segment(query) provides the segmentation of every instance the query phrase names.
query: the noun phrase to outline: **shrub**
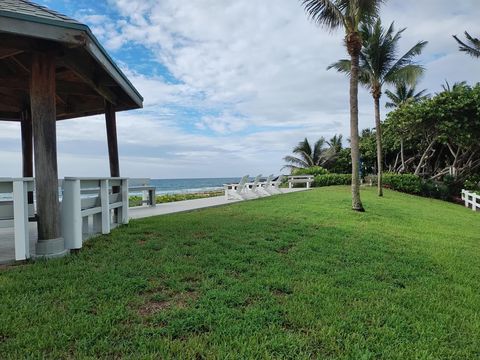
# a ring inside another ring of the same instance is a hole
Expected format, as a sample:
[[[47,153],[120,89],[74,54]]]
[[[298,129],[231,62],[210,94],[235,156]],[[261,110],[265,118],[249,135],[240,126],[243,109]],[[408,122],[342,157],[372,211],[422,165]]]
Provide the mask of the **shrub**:
[[[431,180],[427,180],[422,183],[421,190],[421,195],[428,197],[435,198],[443,200],[449,200],[451,197],[451,193],[452,193],[451,189],[447,184],[436,181]]]
[[[188,193],[168,194],[156,195],[156,203],[158,204],[163,203],[180,201],[198,199],[217,196],[220,196],[224,194],[224,190],[214,190],[210,191],[194,193]],[[135,195],[129,197],[129,207],[142,206],[142,196]]]
[[[422,179],[414,174],[403,174],[385,173],[383,176],[383,183],[385,186],[397,191],[413,194],[422,194]]]
[[[311,166],[313,167],[296,169],[292,171],[291,175],[311,175],[315,176],[328,174],[330,172],[324,168],[320,166]]]
[[[466,179],[463,185],[463,188],[467,190],[479,192],[480,190],[480,175],[474,175],[476,176],[472,176]]]
[[[435,198],[443,200],[449,200],[456,194],[460,192],[454,178],[450,176],[445,176],[443,182],[431,180],[424,180],[413,174],[403,174],[385,173],[383,177],[383,185],[397,191],[424,196],[426,197]]]
[[[318,187],[330,186],[335,185],[347,185],[351,184],[351,180],[352,180],[351,174],[327,174],[323,175],[319,175],[315,177],[313,186]]]

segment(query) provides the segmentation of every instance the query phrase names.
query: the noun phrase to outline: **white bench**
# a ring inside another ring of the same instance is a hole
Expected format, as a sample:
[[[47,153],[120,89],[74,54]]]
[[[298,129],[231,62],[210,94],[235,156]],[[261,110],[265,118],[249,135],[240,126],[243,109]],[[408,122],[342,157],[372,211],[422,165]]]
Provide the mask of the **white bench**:
[[[110,233],[111,229],[119,225],[128,223],[128,179],[124,178],[74,178],[68,177],[63,180],[62,221],[62,232],[65,242],[66,249],[79,249],[83,246],[83,241],[97,234],[106,234]]]
[[[11,196],[14,200],[0,201],[0,227],[7,228],[14,227],[14,238],[15,260],[24,260],[30,258],[29,239],[29,216],[34,217],[34,204],[28,204],[28,192],[33,191],[34,185],[33,178],[19,178],[15,179],[7,178],[0,178],[0,194]]]
[[[300,175],[296,176],[289,176],[288,179],[289,189],[293,188],[294,184],[306,184],[306,188],[309,189],[314,181],[314,176],[312,175]]]
[[[142,204],[146,204],[152,207],[156,207],[156,187],[150,184],[151,179],[129,179],[129,192],[142,192]]]
[[[462,200],[464,200],[465,205],[468,209],[471,205],[472,210],[475,211],[480,208],[480,196],[473,192],[471,192],[467,190],[462,190],[461,195]]]

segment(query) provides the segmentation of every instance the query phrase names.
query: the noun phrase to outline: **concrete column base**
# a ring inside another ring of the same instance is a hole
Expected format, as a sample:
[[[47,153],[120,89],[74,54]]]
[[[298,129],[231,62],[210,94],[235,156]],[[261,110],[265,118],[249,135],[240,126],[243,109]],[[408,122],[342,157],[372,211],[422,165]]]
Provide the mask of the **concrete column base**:
[[[36,248],[35,255],[31,258],[38,259],[49,259],[62,257],[68,254],[69,250],[65,248],[65,243],[63,238],[55,238],[57,239],[42,240],[38,240],[36,244]]]

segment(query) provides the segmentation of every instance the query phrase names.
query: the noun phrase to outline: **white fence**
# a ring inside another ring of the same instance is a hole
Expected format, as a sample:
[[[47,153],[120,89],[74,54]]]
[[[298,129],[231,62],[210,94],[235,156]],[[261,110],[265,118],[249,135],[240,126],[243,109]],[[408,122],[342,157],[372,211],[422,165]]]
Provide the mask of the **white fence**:
[[[473,211],[475,211],[480,208],[480,196],[473,192],[471,192],[467,190],[462,190],[461,197],[463,201],[464,199],[465,205],[466,208],[471,207]]]
[[[106,234],[110,233],[111,229],[120,224],[128,224],[128,179],[124,178],[65,178],[63,184],[62,219],[62,235],[65,241],[65,245],[67,249],[79,249],[83,246],[83,241],[97,234]]]
[[[61,224],[62,234],[67,249],[78,249],[82,247],[83,241],[97,234],[107,234],[118,225],[128,223],[128,203],[129,198],[128,179],[124,178],[67,178],[59,181],[61,188]],[[31,257],[30,248],[30,233],[29,220],[35,220],[35,204],[29,198],[33,200],[33,196],[34,184],[34,178],[0,178],[0,228],[2,236],[0,240],[0,251],[8,251],[0,255],[0,261],[24,260]],[[13,235],[14,249],[10,250],[12,235],[13,228]]]
[[[15,260],[24,260],[30,258],[29,239],[29,215],[33,217],[34,211],[34,204],[28,204],[28,192],[33,190],[34,186],[34,182],[32,178],[0,178],[0,194],[14,199],[12,200],[0,201],[0,227],[5,228],[14,228],[14,242]]]

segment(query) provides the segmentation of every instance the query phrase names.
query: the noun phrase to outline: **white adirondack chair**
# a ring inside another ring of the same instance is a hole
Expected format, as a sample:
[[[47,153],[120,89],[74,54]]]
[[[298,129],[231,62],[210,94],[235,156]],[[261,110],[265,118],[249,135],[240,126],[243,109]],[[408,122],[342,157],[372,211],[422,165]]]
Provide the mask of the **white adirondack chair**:
[[[266,188],[266,191],[270,193],[272,195],[277,194],[281,194],[284,192],[280,189],[279,185],[280,186],[284,177],[283,175],[280,175],[276,180],[272,181],[271,182],[270,186]]]
[[[271,183],[274,176],[272,173],[271,175],[269,175],[265,181],[259,183],[259,185],[256,190],[257,194],[260,196],[271,196],[272,194],[266,190],[271,186]]]
[[[260,174],[255,177],[255,178],[253,182],[249,183],[246,184],[244,193],[240,195],[246,199],[252,199],[257,198],[260,196],[257,191],[259,186],[262,175]]]
[[[224,184],[225,196],[226,200],[244,200],[246,199],[245,195],[245,191],[246,185],[249,179],[249,175],[245,175],[240,181],[238,184]]]

